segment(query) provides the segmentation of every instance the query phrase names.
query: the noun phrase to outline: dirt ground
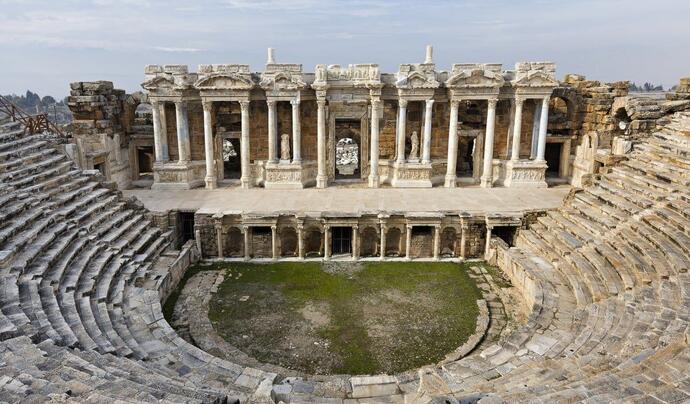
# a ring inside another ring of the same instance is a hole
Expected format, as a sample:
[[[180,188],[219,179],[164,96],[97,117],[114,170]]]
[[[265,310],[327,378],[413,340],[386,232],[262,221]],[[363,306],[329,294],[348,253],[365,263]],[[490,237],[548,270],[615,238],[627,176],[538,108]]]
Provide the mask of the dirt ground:
[[[436,362],[463,343],[474,330],[478,313],[476,302],[482,295],[467,274],[464,265],[448,263],[307,263],[243,264],[227,263],[225,268],[227,277],[210,301],[209,316],[218,333],[230,343],[258,360],[312,374],[354,374],[395,373]]]

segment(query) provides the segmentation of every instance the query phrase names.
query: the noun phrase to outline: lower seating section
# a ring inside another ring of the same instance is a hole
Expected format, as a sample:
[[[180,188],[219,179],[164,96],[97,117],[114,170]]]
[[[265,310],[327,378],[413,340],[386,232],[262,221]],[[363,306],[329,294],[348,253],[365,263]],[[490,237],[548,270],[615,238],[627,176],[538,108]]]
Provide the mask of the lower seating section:
[[[278,397],[290,402],[345,403],[345,396],[356,397],[366,380],[376,380],[362,388],[372,395],[346,402],[409,402],[420,391],[443,402],[687,402],[690,398],[690,225],[690,114],[676,114],[659,132],[635,145],[627,160],[594,178],[593,184],[579,191],[558,210],[550,212],[518,234],[515,248],[496,238],[491,241],[494,260],[522,295],[528,321],[495,343],[485,342],[477,352],[426,372],[438,376],[428,383],[423,374],[348,379],[350,384],[338,387],[327,378],[279,380],[276,374],[239,366],[215,357],[183,341],[163,318],[161,301],[193,252],[191,243],[180,251],[171,250],[170,235],[153,226],[149,213],[94,177],[80,172],[44,135],[26,136],[17,124],[5,124],[0,132],[0,401],[44,401],[48,399],[81,402],[271,402]]]

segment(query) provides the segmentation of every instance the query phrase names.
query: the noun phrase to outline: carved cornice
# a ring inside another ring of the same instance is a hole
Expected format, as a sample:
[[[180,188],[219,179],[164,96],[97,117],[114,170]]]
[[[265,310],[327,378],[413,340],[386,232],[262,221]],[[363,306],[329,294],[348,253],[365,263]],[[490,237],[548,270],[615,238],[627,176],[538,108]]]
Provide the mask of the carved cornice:
[[[223,72],[221,73],[215,73],[204,76],[198,80],[194,85],[195,89],[202,90],[250,90],[255,86],[250,74],[242,73]]]

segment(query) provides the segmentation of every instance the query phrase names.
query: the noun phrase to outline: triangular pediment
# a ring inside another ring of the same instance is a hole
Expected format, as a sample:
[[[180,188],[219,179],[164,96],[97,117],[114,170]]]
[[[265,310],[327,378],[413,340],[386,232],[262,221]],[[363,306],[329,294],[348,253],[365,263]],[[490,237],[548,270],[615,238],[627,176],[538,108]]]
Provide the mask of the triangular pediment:
[[[439,86],[439,82],[435,78],[428,75],[423,74],[418,71],[411,71],[406,77],[402,78],[397,81],[396,86],[400,88],[435,88]]]
[[[306,85],[300,76],[285,72],[279,72],[273,75],[265,75],[262,79],[260,85],[263,88],[267,90],[296,90],[304,88]]]
[[[166,89],[170,89],[175,88],[175,84],[173,80],[167,77],[162,76],[158,76],[146,81],[142,83],[142,87],[147,90]]]
[[[255,86],[251,78],[243,75],[232,73],[219,73],[199,79],[194,85],[194,87],[200,90],[231,89],[248,90]]]
[[[532,87],[554,87],[558,85],[557,81],[547,73],[540,71],[534,71],[536,72],[531,72],[515,81],[514,85],[515,84],[519,86]]]
[[[494,72],[479,69],[467,70],[461,71],[453,75],[445,82],[448,87],[495,87],[501,87],[504,83],[503,76]]]

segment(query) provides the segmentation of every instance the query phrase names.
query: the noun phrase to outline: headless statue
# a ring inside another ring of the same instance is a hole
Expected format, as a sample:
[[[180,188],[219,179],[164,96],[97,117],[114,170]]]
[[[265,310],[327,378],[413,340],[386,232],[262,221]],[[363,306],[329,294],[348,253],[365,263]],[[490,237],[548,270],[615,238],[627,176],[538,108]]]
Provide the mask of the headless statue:
[[[280,156],[281,161],[289,161],[290,159],[290,136],[287,134],[282,134],[281,137],[281,158]]]
[[[410,162],[411,161],[418,161],[419,159],[419,139],[418,135],[416,131],[413,131],[411,137],[411,149],[409,157]]]

